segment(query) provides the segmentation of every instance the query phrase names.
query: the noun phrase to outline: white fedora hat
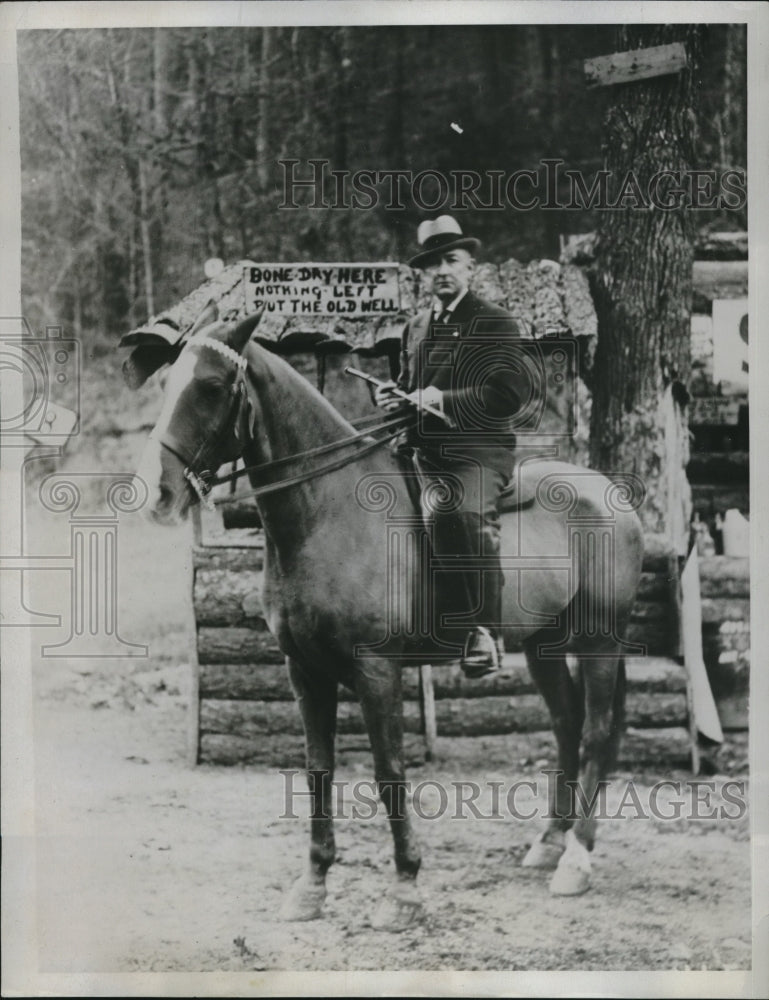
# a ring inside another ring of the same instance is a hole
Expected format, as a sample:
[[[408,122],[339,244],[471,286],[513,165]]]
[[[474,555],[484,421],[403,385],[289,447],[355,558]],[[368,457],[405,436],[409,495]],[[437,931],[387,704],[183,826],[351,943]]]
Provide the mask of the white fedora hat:
[[[423,221],[420,225],[417,232],[417,240],[421,251],[408,261],[411,267],[423,267],[438,254],[454,249],[463,248],[476,252],[482,243],[476,238],[463,235],[460,225],[452,216],[444,215],[432,220]]]

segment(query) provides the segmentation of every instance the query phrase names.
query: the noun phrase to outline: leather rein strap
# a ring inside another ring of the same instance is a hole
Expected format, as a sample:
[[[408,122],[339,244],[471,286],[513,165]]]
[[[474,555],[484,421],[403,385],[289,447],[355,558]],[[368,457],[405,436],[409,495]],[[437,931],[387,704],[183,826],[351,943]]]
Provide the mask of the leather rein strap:
[[[323,454],[329,454],[354,445],[364,444],[352,453],[291,477],[264,484],[247,491],[212,500],[214,505],[236,502],[249,497],[259,497],[298,485],[342,468],[377,449],[391,440],[413,421],[413,416],[409,414],[402,417],[380,422],[355,434],[323,446],[265,463],[245,467],[227,475],[213,478],[209,484],[209,489],[214,486],[233,481],[251,472],[263,475],[281,467]],[[371,438],[381,431],[381,436]]]
[[[342,468],[377,449],[391,440],[416,419],[412,412],[380,421],[375,414],[354,422],[363,429],[341,439],[299,453],[256,465],[250,465],[223,476],[215,477],[208,471],[199,471],[194,467],[210,447],[209,443],[214,436],[218,441],[231,422],[234,410],[237,421],[245,390],[246,359],[220,341],[200,338],[194,341],[195,346],[210,347],[234,362],[238,370],[231,391],[232,400],[225,419],[212,435],[203,443],[191,460],[186,457],[176,441],[160,437],[160,444],[173,454],[185,465],[184,476],[201,502],[211,509],[218,505],[235,502],[250,497],[258,497],[286,489]],[[291,464],[334,453],[361,444],[352,453],[293,476],[258,486],[248,491],[216,499],[210,498],[210,491],[214,486],[233,482],[245,475],[256,472],[263,476]]]

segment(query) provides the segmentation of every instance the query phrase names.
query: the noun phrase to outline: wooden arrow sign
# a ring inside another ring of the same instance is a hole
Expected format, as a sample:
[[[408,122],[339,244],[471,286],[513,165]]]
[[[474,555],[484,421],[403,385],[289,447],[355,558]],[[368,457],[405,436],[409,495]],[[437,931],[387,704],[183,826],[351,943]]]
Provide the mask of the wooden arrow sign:
[[[679,72],[688,64],[684,43],[677,42],[654,47],[643,48],[596,57],[585,61],[584,68],[586,83],[588,88],[634,82],[640,80]]]

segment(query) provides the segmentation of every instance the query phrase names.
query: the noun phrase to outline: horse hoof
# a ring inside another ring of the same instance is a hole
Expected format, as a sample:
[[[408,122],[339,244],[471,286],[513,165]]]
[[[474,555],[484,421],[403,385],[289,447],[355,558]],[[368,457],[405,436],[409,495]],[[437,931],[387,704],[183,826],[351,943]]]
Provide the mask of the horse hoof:
[[[533,843],[521,863],[522,867],[528,867],[546,869],[556,869],[566,846],[562,843],[545,840],[546,834],[542,833]]]
[[[573,831],[569,830],[566,835],[564,852],[550,881],[550,892],[556,895],[569,896],[580,895],[588,890],[590,883],[591,864],[588,852],[584,845],[578,840]]]
[[[292,887],[280,910],[280,919],[284,921],[308,921],[321,917],[326,895],[326,889],[324,884],[312,884],[300,878]]]
[[[569,896],[581,895],[589,889],[590,883],[590,873],[583,870],[559,865],[554,872],[550,882],[550,893],[554,895]]]
[[[402,932],[421,922],[424,917],[424,906],[415,887],[407,891],[399,889],[385,897],[381,902],[372,920],[372,927],[377,930],[383,930],[393,932]]]

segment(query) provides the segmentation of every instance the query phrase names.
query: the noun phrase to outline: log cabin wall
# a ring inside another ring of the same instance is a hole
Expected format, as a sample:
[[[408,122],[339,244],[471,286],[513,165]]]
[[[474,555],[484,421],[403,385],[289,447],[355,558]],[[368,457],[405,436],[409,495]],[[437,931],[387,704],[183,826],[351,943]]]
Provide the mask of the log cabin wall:
[[[263,562],[262,534],[255,528],[225,528],[218,514],[201,513],[198,518],[194,563],[193,598],[196,619],[194,720],[191,730],[190,758],[193,762],[225,764],[260,763],[301,767],[303,753],[301,722],[280,652],[265,625],[260,604]],[[649,537],[639,600],[628,638],[646,642],[649,656],[628,660],[627,734],[620,761],[628,764],[653,763],[663,759],[685,763],[688,751],[685,669],[667,655],[675,636],[675,620],[670,611],[671,552],[655,538]],[[468,682],[457,663],[434,668],[437,728],[440,736],[469,737],[515,733],[550,734],[550,723],[544,703],[534,687],[519,648],[509,647],[500,676]],[[419,757],[421,724],[418,667],[404,667],[404,722],[410,758]],[[351,693],[340,689],[338,730],[341,749],[366,749],[368,745],[360,709]]]
[[[301,766],[304,758],[301,723],[283,660],[261,614],[263,551],[261,531],[255,527],[225,528],[219,514],[201,513],[197,517],[193,588],[196,629],[193,665],[195,691],[191,708],[190,759],[195,763],[228,764],[262,763],[274,766]],[[648,656],[628,659],[627,731],[620,755],[620,765],[687,764],[689,751],[685,669],[673,655],[679,647],[671,584],[677,585],[676,557],[659,537],[647,536],[642,581],[627,639],[645,643]],[[500,676],[468,682],[456,663],[433,668],[438,734],[445,737],[474,737],[521,733],[550,740],[550,724],[544,702],[534,689],[520,649],[510,646]],[[716,557],[700,560],[704,629],[720,625],[724,614],[724,590],[740,595],[747,587],[744,562]],[[404,667],[404,721],[409,759],[418,759],[422,752],[418,667]],[[338,733],[341,751],[369,748],[359,707],[351,693],[340,689]],[[735,684],[724,683],[718,705],[724,728],[745,729],[747,722]]]

